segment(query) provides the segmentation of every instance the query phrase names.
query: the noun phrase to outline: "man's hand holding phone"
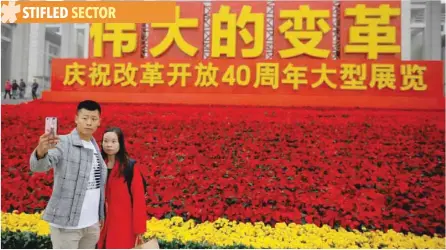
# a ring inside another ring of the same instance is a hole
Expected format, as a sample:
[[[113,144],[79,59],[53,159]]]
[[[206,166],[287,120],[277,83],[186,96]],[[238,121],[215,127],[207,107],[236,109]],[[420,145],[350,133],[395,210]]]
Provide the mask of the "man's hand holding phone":
[[[41,135],[39,139],[39,144],[36,151],[37,151],[37,155],[38,159],[42,158],[47,154],[48,150],[55,147],[58,142],[59,144],[59,138],[57,135],[57,129],[58,125],[57,118],[55,117],[46,117],[45,122],[45,134]]]
[[[36,150],[37,152],[37,156],[39,159],[44,157],[47,153],[49,149],[54,148],[59,141],[60,140],[58,136],[53,134],[47,133],[46,133],[41,136],[40,135],[39,143]]]

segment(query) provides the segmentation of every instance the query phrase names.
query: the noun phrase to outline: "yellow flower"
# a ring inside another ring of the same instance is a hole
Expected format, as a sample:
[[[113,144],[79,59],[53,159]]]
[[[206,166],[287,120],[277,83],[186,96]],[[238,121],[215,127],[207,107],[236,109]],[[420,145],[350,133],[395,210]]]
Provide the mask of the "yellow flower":
[[[160,220],[152,218],[146,222],[147,231],[143,237],[150,238],[155,237],[169,242],[175,239],[185,243],[189,242],[206,243],[218,246],[231,246],[237,244],[259,248],[374,248],[382,246],[389,248],[445,248],[445,239],[438,236],[431,237],[426,235],[418,236],[411,233],[406,235],[390,230],[385,233],[381,231],[371,231],[363,233],[356,230],[349,232],[342,228],[335,230],[326,225],[319,227],[313,224],[299,225],[295,224],[277,223],[274,228],[261,222],[252,223],[240,223],[221,218],[213,222],[205,222],[197,225],[193,220],[185,221],[180,217]],[[40,235],[49,235],[49,224],[42,220],[40,214],[8,213],[2,213],[2,231],[26,231],[36,233]]]

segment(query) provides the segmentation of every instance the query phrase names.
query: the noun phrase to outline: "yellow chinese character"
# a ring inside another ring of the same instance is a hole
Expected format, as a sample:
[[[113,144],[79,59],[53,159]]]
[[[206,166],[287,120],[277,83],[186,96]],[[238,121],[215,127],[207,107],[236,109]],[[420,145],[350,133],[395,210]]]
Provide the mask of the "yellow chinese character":
[[[247,44],[254,42],[253,47],[248,49],[242,49],[242,58],[254,58],[259,56],[262,54],[264,47],[264,13],[251,13],[252,7],[250,6],[243,6],[238,19],[234,13],[230,13],[230,6],[222,5],[218,13],[214,13],[212,16],[212,48],[211,56],[215,58],[225,54],[228,57],[235,57],[236,51],[236,29],[237,27],[241,29],[239,33],[244,43]],[[254,29],[254,38],[252,35],[246,28],[247,23],[253,23]],[[226,41],[225,45],[222,44],[222,40]],[[226,28],[222,28],[223,24],[225,24]]]
[[[190,68],[190,64],[186,63],[170,63],[168,67],[173,68],[173,72],[169,72],[168,71],[167,76],[172,77],[171,81],[167,84],[170,86],[172,86],[177,83],[179,77],[180,79],[181,77],[181,87],[186,87],[186,77],[190,77],[192,74],[187,70]]]
[[[162,77],[161,70],[164,69],[164,65],[160,65],[159,63],[147,63],[143,65],[140,67],[146,70],[142,73],[142,79],[141,77],[140,83],[145,84],[149,84],[152,88],[156,84],[164,84],[164,81]]]
[[[196,88],[197,87],[209,87],[211,86],[218,87],[218,82],[216,82],[216,75],[218,71],[218,67],[214,67],[212,63],[208,63],[207,67],[206,65],[205,67],[200,61],[199,65],[195,66],[195,68],[197,71],[197,79],[195,83]]]
[[[336,70],[334,69],[327,69],[327,65],[324,63],[321,64],[322,68],[320,69],[314,69],[310,72],[315,73],[317,73],[321,75],[318,81],[312,84],[312,88],[314,88],[318,87],[324,83],[326,83],[330,88],[335,89],[337,88],[337,85],[331,81],[328,77],[328,74],[336,74]]]
[[[221,55],[225,55],[228,57],[235,57],[236,51],[236,18],[237,18],[235,13],[230,13],[230,6],[222,5],[217,13],[212,14],[212,28],[211,57],[220,57]],[[226,44],[224,45],[220,43],[223,38]],[[222,27],[224,23],[226,27],[224,30]]]
[[[416,91],[422,91],[426,90],[428,86],[427,85],[424,81],[424,72],[428,69],[424,66],[420,66],[415,64],[416,65],[401,65],[401,74],[403,77],[403,81],[402,85],[400,89],[403,91],[406,91],[412,89]]]
[[[257,57],[261,55],[264,49],[264,22],[265,18],[264,17],[264,13],[251,13],[252,7],[250,6],[243,6],[240,14],[237,21],[237,26],[242,30],[238,32],[245,44],[249,44],[254,42],[253,47],[248,49],[242,49],[242,58],[253,58]],[[254,27],[254,38],[246,28],[246,23],[253,23]]]
[[[279,51],[281,58],[289,58],[298,56],[304,54],[319,58],[329,58],[330,50],[316,48],[323,39],[323,35],[330,31],[330,28],[325,19],[330,18],[330,10],[311,10],[308,5],[300,5],[298,10],[280,10],[280,19],[289,19],[279,26],[279,32],[284,35],[293,48],[285,49]],[[306,23],[306,28],[304,31],[303,24]],[[304,39],[305,43],[302,42]],[[318,31],[316,28],[317,25]]]
[[[112,81],[108,79],[108,78],[110,74],[110,65],[108,64],[102,64],[92,63],[92,65],[89,69],[90,73],[88,77],[91,79],[91,85],[94,86],[100,86],[101,84],[104,86],[110,86]]]
[[[155,29],[168,29],[167,34],[164,38],[159,44],[149,50],[153,57],[157,57],[162,54],[166,51],[171,47],[173,43],[176,43],[179,49],[188,55],[193,56],[197,53],[198,49],[185,41],[181,33],[180,29],[185,28],[198,28],[198,18],[180,18],[180,6],[176,6],[176,23],[152,23],[151,27]]]
[[[390,8],[390,5],[386,4],[382,4],[377,8],[368,8],[363,4],[359,4],[354,8],[347,8],[345,11],[345,16],[351,16],[355,17],[355,26],[350,27],[349,40],[351,44],[345,45],[345,53],[366,53],[368,59],[378,59],[378,54],[385,53],[387,54],[400,53],[400,46],[395,44],[396,42],[396,27],[389,26],[391,17],[398,16],[400,15],[400,8]]]
[[[258,88],[260,86],[270,86],[274,89],[277,89],[279,86],[279,64],[277,63],[257,63],[256,66],[256,80],[254,86],[254,88]]]
[[[122,53],[130,53],[135,51],[137,47],[136,23],[108,23],[104,24],[100,23],[92,23],[90,31],[90,37],[93,41],[93,57],[103,57],[103,42],[113,42],[113,57],[122,57]]]
[[[282,79],[282,83],[287,84],[292,84],[293,86],[293,90],[298,90],[300,84],[307,84],[308,82],[306,78],[306,73],[308,69],[307,67],[297,67],[295,66],[291,63],[289,63],[285,69],[284,68],[283,72],[286,76],[286,78]]]
[[[366,64],[359,64],[361,65],[353,64],[341,64],[341,79],[343,83],[340,88],[346,90],[367,90],[367,86],[363,83],[366,79],[367,74],[366,69]]]
[[[85,65],[81,65],[76,62],[75,62],[71,65],[66,65],[65,68],[65,75],[63,85],[67,85],[70,86],[74,84],[75,83],[77,83],[81,85],[85,85],[85,81],[80,78],[84,76],[85,76],[85,71],[86,67]]]
[[[388,88],[395,90],[396,88],[395,84],[396,80],[395,75],[394,65],[390,64],[372,64],[372,78],[370,83],[370,87],[374,88],[377,83],[378,85],[378,89],[380,90],[387,87]]]
[[[117,63],[115,64],[114,73],[114,83],[116,84],[120,84],[121,82],[121,86],[124,87],[130,85],[134,86],[136,88],[137,84],[135,81],[136,72],[139,71],[137,67],[132,66],[132,63],[126,63],[128,64],[121,63]]]

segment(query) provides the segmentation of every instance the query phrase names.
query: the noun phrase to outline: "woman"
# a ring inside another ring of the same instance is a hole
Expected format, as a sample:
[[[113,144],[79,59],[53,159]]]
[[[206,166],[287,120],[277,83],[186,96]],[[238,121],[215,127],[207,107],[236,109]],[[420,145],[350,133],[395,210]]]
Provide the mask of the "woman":
[[[5,90],[4,99],[6,99],[6,96],[9,95],[10,100],[11,98],[11,93],[12,85],[10,81],[9,82],[9,78],[6,82],[5,86]]]
[[[109,128],[104,132],[102,142],[102,154],[108,168],[108,175],[106,189],[106,217],[105,221],[98,244],[98,248],[114,248],[127,249],[134,248],[136,240],[141,238],[146,229],[146,223],[147,217],[143,182],[140,170],[136,167],[134,167],[135,161],[130,159],[125,148],[124,136],[120,128]],[[131,174],[131,169],[133,169],[133,176],[130,186],[127,185],[128,175]]]

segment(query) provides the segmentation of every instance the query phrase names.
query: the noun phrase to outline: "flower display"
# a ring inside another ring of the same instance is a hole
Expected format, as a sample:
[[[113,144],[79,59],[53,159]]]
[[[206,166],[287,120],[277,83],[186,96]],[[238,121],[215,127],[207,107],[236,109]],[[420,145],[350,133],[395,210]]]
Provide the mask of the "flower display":
[[[390,230],[385,233],[381,231],[367,232],[360,232],[356,230],[349,232],[342,228],[336,230],[326,226],[318,227],[313,224],[299,225],[294,223],[288,224],[278,223],[273,227],[262,222],[250,223],[242,223],[221,218],[213,222],[206,222],[197,224],[192,220],[185,221],[180,217],[171,217],[173,218],[160,220],[155,218],[147,221],[147,231],[144,235],[145,238],[156,238],[168,242],[176,240],[182,242],[195,242],[222,247],[241,245],[256,248],[304,248],[308,249],[323,248],[428,248],[445,249],[445,239],[440,237],[418,236],[410,233],[406,235]],[[40,219],[40,214],[24,214],[2,213],[2,231],[23,232],[32,232],[42,236],[49,236],[49,224]]]
[[[386,230],[398,237],[398,232],[444,236],[445,220],[445,150],[444,111],[404,111],[382,110],[243,107],[104,104],[100,127],[95,136],[99,142],[106,126],[119,126],[124,130],[128,152],[145,171],[144,175],[148,182],[147,213],[157,219],[179,216],[186,220],[193,219],[205,223],[216,223],[221,217],[240,223],[263,223],[262,231],[269,227],[279,228],[286,223],[286,230],[312,230],[311,227],[323,227],[315,231],[342,228],[353,232],[345,232],[345,236],[358,237],[354,231]],[[52,191],[53,173],[31,173],[29,169],[29,157],[44,129],[44,116],[57,116],[59,120],[59,134],[69,133],[74,127],[76,104],[33,103],[2,107],[2,212],[16,211],[30,213],[40,212],[44,209]],[[272,236],[269,241],[254,243],[250,241],[254,246],[286,247]],[[330,247],[332,243],[326,239],[316,245],[315,240],[309,240],[301,246]],[[368,232],[363,232],[360,237],[372,247]],[[407,238],[401,238],[400,247],[405,246]],[[347,242],[335,246],[350,247]],[[242,236],[239,243],[245,244]]]

